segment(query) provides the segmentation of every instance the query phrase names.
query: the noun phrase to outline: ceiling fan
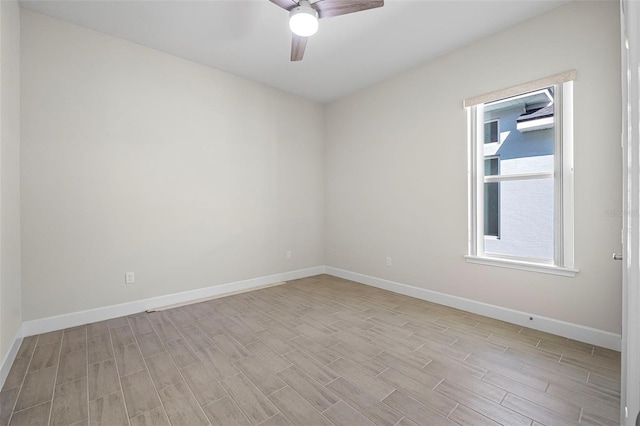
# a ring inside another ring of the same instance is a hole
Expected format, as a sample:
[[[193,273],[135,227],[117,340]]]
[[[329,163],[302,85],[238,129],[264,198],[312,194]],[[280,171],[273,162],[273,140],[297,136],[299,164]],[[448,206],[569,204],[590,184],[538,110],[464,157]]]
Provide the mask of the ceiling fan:
[[[384,6],[384,0],[276,0],[268,0],[288,11],[290,15],[289,21],[292,34],[291,61],[299,61],[303,59],[308,37],[314,34],[318,28],[318,19],[333,17],[375,8]]]

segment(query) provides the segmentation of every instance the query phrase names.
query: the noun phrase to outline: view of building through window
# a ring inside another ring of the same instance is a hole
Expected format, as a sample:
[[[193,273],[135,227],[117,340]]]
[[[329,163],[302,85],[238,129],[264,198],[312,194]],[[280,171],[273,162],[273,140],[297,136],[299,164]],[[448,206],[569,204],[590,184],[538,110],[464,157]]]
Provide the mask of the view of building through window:
[[[484,252],[488,254],[545,260],[554,260],[554,91],[551,87],[485,104],[484,105],[484,139],[482,145],[484,152]]]

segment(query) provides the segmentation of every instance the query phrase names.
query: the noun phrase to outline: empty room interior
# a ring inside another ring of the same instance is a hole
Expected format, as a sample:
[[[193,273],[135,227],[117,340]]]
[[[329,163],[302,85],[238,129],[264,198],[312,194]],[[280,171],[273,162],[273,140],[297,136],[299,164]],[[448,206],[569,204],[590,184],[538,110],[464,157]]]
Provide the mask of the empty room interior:
[[[2,1],[0,12],[0,426],[17,425],[635,425],[640,408],[638,323],[640,271],[638,99],[637,68],[639,4],[627,0],[473,1],[338,0],[158,1]],[[301,15],[320,25],[315,36],[293,27]]]

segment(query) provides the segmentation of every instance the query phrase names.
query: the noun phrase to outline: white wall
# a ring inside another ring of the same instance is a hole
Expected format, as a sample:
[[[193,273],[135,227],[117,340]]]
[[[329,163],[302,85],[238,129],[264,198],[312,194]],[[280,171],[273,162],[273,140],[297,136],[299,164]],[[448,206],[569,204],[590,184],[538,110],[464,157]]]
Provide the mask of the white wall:
[[[24,320],[30,320],[325,264],[324,263],[323,171],[324,117],[323,106],[283,92],[134,44],[28,11],[22,10],[22,190],[23,298]],[[124,272],[135,271],[136,284],[124,286]],[[285,259],[286,250],[293,250],[293,259]]]
[[[0,1],[0,366],[12,345],[22,321],[21,302],[20,228],[20,10],[16,1]]]
[[[615,333],[621,332],[621,264],[611,261],[611,253],[620,251],[621,217],[606,214],[608,209],[620,211],[621,201],[619,11],[617,2],[575,2],[452,53],[334,103],[327,107],[326,184],[326,265]],[[575,139],[575,256],[578,276],[571,278],[466,263],[463,256],[467,251],[467,160],[466,113],[461,103],[464,99],[576,68],[578,77],[574,85]],[[392,267],[385,267],[386,256],[392,257]]]

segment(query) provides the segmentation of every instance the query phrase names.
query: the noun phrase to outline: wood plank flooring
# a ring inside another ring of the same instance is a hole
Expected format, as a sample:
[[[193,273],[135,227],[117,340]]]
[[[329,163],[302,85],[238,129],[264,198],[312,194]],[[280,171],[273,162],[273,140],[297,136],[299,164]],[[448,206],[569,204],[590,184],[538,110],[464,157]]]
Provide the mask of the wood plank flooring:
[[[190,425],[509,425],[619,425],[620,385],[620,353],[325,275],[293,281],[286,284],[153,313],[144,313],[25,338],[0,395],[0,425]]]

